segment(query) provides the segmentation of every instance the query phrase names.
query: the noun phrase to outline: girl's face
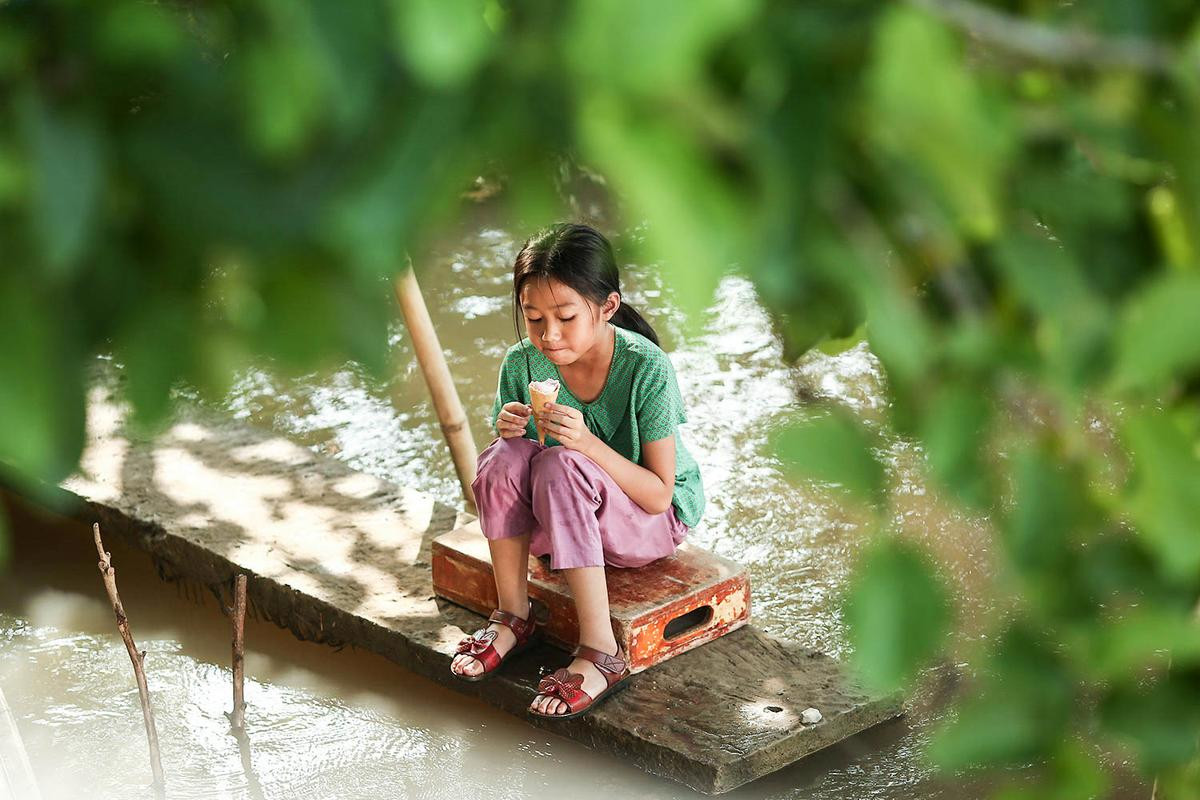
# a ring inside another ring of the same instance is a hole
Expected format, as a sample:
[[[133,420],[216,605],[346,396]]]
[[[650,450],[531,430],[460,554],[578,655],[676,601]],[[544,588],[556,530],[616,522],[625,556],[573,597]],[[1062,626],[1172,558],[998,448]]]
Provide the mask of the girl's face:
[[[530,340],[542,352],[557,366],[567,366],[576,362],[598,344],[605,342],[607,323],[619,306],[619,295],[615,292],[611,293],[603,306],[597,306],[566,285],[552,278],[535,278],[526,282],[521,289],[520,302]]]

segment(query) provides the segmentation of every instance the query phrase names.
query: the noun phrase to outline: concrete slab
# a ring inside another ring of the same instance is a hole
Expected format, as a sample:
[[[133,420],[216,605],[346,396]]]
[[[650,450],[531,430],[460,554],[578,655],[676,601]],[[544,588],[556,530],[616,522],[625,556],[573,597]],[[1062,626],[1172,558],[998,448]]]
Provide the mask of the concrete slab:
[[[720,793],[771,772],[901,713],[895,699],[873,699],[848,685],[836,660],[775,641],[749,625],[633,677],[630,688],[585,717],[563,722],[541,722],[524,714],[543,665],[562,666],[564,654],[545,646],[525,652],[493,680],[476,685],[453,679],[447,668],[456,642],[483,622],[478,615],[434,597],[430,570],[432,540],[472,519],[421,494],[363,474],[286,439],[231,420],[188,412],[152,443],[132,443],[124,430],[123,411],[98,387],[90,394],[88,441],[79,472],[54,490],[67,513],[85,522],[100,521],[106,539],[117,536],[150,554],[163,578],[202,584],[228,604],[235,574],[248,574],[251,610],[307,640],[367,648],[440,683],[486,701],[590,747],[609,751],[648,771],[708,793]],[[811,706],[820,710],[824,719],[810,726],[800,722],[801,711]]]

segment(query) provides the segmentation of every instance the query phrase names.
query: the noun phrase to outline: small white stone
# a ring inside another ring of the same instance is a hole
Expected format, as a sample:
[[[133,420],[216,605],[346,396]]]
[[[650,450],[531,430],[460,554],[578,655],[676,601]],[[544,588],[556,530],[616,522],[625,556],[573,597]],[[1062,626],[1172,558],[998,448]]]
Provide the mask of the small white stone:
[[[806,725],[816,724],[822,720],[822,715],[820,711],[814,707],[810,707],[801,712],[801,722]]]

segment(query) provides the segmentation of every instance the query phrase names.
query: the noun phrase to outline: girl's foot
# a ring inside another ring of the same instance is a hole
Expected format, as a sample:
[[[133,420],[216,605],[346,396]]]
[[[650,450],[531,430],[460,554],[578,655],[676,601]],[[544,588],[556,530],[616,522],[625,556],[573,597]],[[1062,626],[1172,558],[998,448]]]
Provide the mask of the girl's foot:
[[[485,630],[495,631],[495,637],[491,644],[502,659],[516,643],[516,635],[509,626],[499,622],[491,622]],[[451,671],[461,675],[472,676],[477,676],[484,672],[484,665],[479,659],[471,655],[464,653],[455,656],[450,665]],[[525,615],[513,614],[522,619],[528,620],[532,610],[531,606]]]
[[[583,682],[580,688],[594,699],[608,688],[608,682],[592,660],[576,657],[567,667],[568,672],[583,675]],[[565,702],[553,696],[537,694],[530,706],[530,710],[549,715],[558,715],[568,713],[570,709]],[[619,656],[620,652],[615,640],[597,648],[605,653]]]

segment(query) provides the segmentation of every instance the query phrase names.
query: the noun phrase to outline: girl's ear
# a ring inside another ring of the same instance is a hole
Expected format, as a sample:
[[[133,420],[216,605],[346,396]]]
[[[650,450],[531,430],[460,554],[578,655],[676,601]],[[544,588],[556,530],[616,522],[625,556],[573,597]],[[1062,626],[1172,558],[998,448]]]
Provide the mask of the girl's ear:
[[[616,292],[611,292],[602,307],[602,311],[605,321],[610,320],[615,314],[619,308],[621,303],[620,295]]]

